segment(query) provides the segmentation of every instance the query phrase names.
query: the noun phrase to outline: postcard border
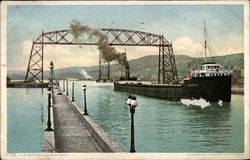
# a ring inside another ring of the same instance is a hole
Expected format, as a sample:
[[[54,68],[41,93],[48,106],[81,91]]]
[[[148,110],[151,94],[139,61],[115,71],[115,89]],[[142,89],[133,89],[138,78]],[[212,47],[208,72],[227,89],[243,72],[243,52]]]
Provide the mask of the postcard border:
[[[167,159],[206,159],[244,159],[249,158],[249,146],[250,142],[249,137],[250,130],[249,121],[249,93],[250,95],[249,86],[249,60],[250,62],[249,55],[249,2],[245,1],[202,1],[137,1],[104,1],[106,2],[100,1],[73,1],[30,1],[5,1],[1,3],[1,74],[1,95],[1,150],[1,154],[2,158],[11,159],[39,159],[43,158],[54,159],[68,159],[69,157],[75,159],[83,158],[86,159],[131,159]],[[6,54],[6,35],[7,37],[6,28],[6,22],[7,6],[14,5],[70,5],[83,4],[95,5],[100,4],[104,5],[113,4],[113,5],[122,4],[165,4],[226,4],[240,4],[244,5],[244,70],[245,74],[244,85],[245,96],[244,103],[244,153],[136,153],[132,154],[128,153],[50,153],[18,153],[8,154],[6,149],[7,149],[6,143],[7,139],[7,115],[6,106],[7,102],[6,97],[7,90],[5,86],[6,86],[6,72],[7,68],[6,61],[7,63]]]

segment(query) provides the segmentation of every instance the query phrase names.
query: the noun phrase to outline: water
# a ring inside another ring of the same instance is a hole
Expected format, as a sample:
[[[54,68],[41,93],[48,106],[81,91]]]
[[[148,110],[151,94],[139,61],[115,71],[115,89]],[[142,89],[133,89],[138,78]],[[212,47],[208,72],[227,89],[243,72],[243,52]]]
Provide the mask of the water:
[[[232,103],[225,103],[221,106],[217,103],[210,103],[210,106],[203,108],[196,106],[187,106],[179,102],[174,102],[162,100],[136,95],[139,103],[135,115],[135,148],[137,152],[224,152],[239,153],[244,151],[244,141],[243,137],[244,129],[243,125],[244,121],[243,115],[244,115],[243,95],[232,95]],[[43,123],[40,117],[46,112],[46,95],[43,95],[41,100],[41,89],[25,89],[21,90],[17,89],[8,89],[8,116],[11,115],[8,119],[8,152],[40,152],[40,146],[42,135]],[[87,84],[87,106],[89,115],[101,126],[120,144],[123,149],[129,152],[130,142],[130,111],[126,104],[128,93],[114,92],[112,84],[98,84],[94,82],[86,81],[75,81],[75,101],[81,106],[83,106],[83,96],[82,85]],[[18,99],[17,103],[12,100],[12,95],[23,93],[23,98]],[[22,106],[17,106],[17,104],[25,104],[24,111],[20,112],[15,111]],[[69,82],[69,95],[71,95],[71,82]],[[31,102],[27,104],[27,99],[33,97]],[[23,126],[28,126],[29,131],[24,130]],[[18,137],[18,141],[14,141],[12,137]],[[27,120],[22,118],[27,116]],[[17,116],[17,120],[12,118]],[[15,91],[18,90],[20,93]]]
[[[47,96],[46,89],[35,89],[31,88],[27,89],[21,88],[8,88],[7,91],[7,151],[10,152],[21,153],[26,152],[30,153],[35,152],[41,152],[41,146],[43,131],[45,129],[45,125],[47,109]]]

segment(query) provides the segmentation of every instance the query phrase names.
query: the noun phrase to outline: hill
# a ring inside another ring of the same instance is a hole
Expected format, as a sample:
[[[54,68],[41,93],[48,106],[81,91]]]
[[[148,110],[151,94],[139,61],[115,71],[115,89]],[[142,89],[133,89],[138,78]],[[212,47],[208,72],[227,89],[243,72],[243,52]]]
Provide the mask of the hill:
[[[142,58],[134,59],[129,61],[131,75],[142,78],[157,78],[158,62],[158,55],[149,55],[151,56],[140,57]],[[86,67],[80,66],[75,67],[70,67],[58,69],[55,70],[56,78],[59,79],[71,78],[84,79],[97,79],[99,74],[99,66]],[[231,70],[235,68],[242,69],[244,68],[244,53],[239,53],[237,54],[232,54],[224,56],[220,56],[212,57],[212,60],[222,65],[226,69]],[[177,71],[180,78],[184,72],[190,71],[195,66],[192,64],[197,64],[196,67],[199,67],[201,61],[203,60],[190,57],[186,55],[176,55],[175,58],[177,67]],[[111,72],[111,77],[119,77],[125,73],[123,73],[124,67],[118,64],[112,64],[110,68]],[[24,71],[8,71],[8,76],[12,79],[24,79],[26,72]],[[44,71],[44,79],[48,79],[49,75],[49,71]],[[55,65],[56,68],[56,62]]]

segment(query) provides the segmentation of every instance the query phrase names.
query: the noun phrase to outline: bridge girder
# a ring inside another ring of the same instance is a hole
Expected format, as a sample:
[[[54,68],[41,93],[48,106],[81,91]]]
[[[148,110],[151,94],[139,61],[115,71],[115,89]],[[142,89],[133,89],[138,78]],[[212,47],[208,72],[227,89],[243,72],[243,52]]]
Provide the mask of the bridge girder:
[[[107,37],[107,43],[112,46],[151,46],[159,47],[159,53],[158,76],[158,83],[169,84],[174,84],[178,83],[178,78],[172,44],[167,41],[163,36],[151,33],[132,30],[118,29],[100,28],[102,29],[98,29],[103,32]],[[98,45],[98,37],[93,34],[87,35],[89,34],[84,34],[81,36],[75,37],[71,34],[69,30],[59,30],[57,31],[47,32],[43,33],[36,39],[33,42],[30,54],[25,80],[26,81],[38,80],[39,82],[43,83],[43,65],[44,45]]]

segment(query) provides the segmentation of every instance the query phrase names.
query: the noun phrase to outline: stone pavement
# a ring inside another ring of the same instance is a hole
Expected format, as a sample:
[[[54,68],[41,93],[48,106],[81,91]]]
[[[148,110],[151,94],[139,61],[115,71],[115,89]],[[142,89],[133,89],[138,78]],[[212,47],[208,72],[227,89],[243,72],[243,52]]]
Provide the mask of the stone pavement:
[[[54,91],[54,105],[53,103],[54,111],[53,117],[54,119],[55,143],[55,148],[56,148],[55,152],[103,152],[93,138],[92,138],[90,133],[86,128],[81,122],[74,111],[72,109],[69,102],[68,103],[68,99],[65,94],[60,95],[56,95],[59,93],[59,90],[55,88]]]
[[[54,136],[54,132],[52,131],[44,131],[43,139],[41,148],[42,150],[42,152],[52,153],[55,152],[55,146],[54,142],[55,144]]]

